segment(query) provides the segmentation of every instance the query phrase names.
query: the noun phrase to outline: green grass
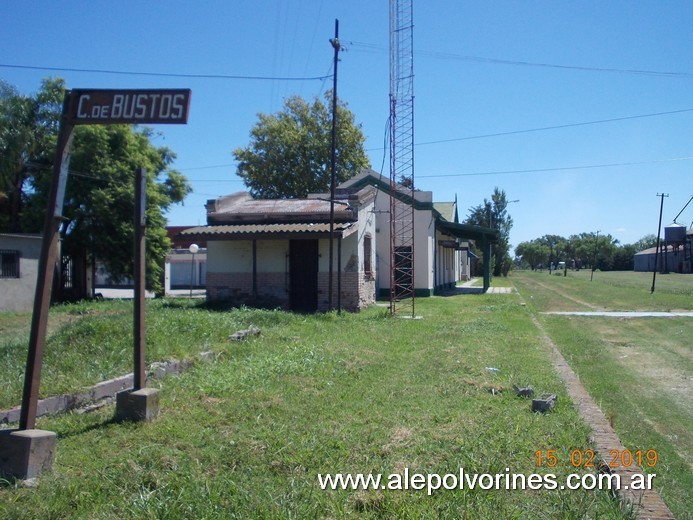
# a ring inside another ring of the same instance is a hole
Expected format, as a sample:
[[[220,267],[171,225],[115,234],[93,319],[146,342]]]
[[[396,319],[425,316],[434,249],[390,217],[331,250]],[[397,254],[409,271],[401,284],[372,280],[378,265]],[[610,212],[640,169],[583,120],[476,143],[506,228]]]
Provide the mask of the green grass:
[[[56,306],[51,311],[49,321],[50,332],[45,349],[40,392],[41,397],[72,392],[78,388],[132,372],[133,326],[133,303],[129,301],[104,301]],[[226,342],[228,335],[244,327],[247,321],[245,312],[224,313],[206,309],[200,306],[199,300],[153,300],[147,302],[146,329],[147,360],[151,361],[194,358],[200,351],[213,350]],[[5,390],[0,396],[0,409],[20,404],[23,385],[23,376],[26,364],[30,321],[30,315],[9,314],[1,313],[0,318],[0,329],[7,332],[0,340],[0,361],[3,367],[0,371],[0,384]]]
[[[532,304],[540,311],[598,310],[657,310],[661,311],[686,310],[693,308],[693,276],[677,274],[658,275],[654,293],[650,293],[652,282],[652,273],[618,272],[606,272],[596,271],[590,281],[591,272],[587,270],[568,271],[567,277],[563,277],[563,271],[553,273],[549,276],[548,271],[537,272],[521,271],[512,273],[511,280],[521,289],[525,290],[530,296]]]
[[[499,276],[493,276],[490,283],[491,287],[512,287],[512,280],[511,276],[505,276],[507,277]],[[482,285],[484,284],[479,284]]]
[[[184,354],[212,348],[217,354],[213,363],[198,363],[188,373],[155,381],[161,389],[161,416],[152,424],[113,423],[113,407],[93,413],[39,419],[37,427],[58,433],[58,453],[53,472],[41,478],[38,488],[24,488],[10,481],[0,488],[0,517],[7,518],[433,518],[626,518],[606,492],[572,491],[441,490],[428,497],[425,491],[322,491],[316,474],[332,472],[427,473],[486,472],[543,473],[549,468],[537,468],[535,451],[557,449],[560,460],[567,463],[572,449],[586,449],[589,428],[579,417],[550,365],[529,313],[516,296],[480,295],[418,299],[419,320],[391,319],[381,307],[356,314],[296,315],[277,311],[243,310],[213,311],[189,304],[150,302],[147,309],[150,351],[167,357],[166,344]],[[106,315],[126,323],[127,303],[81,306],[79,318],[55,331],[50,340],[55,349],[63,348],[65,330],[80,329]],[[545,415],[530,413],[530,401],[514,396],[512,385],[532,385],[538,392],[559,394],[557,410]],[[263,334],[238,344],[225,341],[227,334],[250,325],[258,326]],[[127,348],[102,345],[107,351],[122,352],[113,363],[129,364]],[[79,369],[70,377],[80,384],[88,383]],[[112,331],[104,336],[104,343],[121,343]],[[561,467],[556,473],[565,476],[573,468]],[[52,312],[70,312],[70,306]]]
[[[690,518],[692,509],[690,491],[693,487],[693,434],[690,429],[693,422],[693,388],[691,384],[693,371],[693,318],[651,318],[629,319],[545,315],[539,317],[552,339],[607,417],[612,417],[615,429],[625,446],[633,451],[655,449],[661,460],[652,471],[657,474],[656,485],[662,497],[678,518]],[[591,283],[585,272],[567,279],[540,273],[515,273],[513,279],[516,287],[525,298],[530,309],[543,312],[551,310],[591,310],[575,301],[597,302],[599,307],[622,310],[645,309],[660,311],[675,309],[693,310],[693,276],[687,275],[661,276],[672,284],[658,283],[654,296],[643,288],[643,273],[596,273]]]

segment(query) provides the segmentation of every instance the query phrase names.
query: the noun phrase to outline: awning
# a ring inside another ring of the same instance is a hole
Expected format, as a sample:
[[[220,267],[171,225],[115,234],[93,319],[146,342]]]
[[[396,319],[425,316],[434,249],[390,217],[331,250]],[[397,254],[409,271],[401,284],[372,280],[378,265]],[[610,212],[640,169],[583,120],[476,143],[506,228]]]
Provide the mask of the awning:
[[[184,238],[203,238],[207,240],[234,240],[267,239],[299,238],[302,234],[308,238],[329,238],[330,223],[296,223],[274,224],[248,224],[200,226],[186,229],[177,235]],[[343,238],[356,231],[357,227],[356,223],[334,223],[334,235],[338,238]]]
[[[437,220],[437,226],[442,230],[449,234],[462,239],[468,239],[491,243],[497,243],[500,235],[498,230],[490,228],[468,224],[453,223],[443,220]]]

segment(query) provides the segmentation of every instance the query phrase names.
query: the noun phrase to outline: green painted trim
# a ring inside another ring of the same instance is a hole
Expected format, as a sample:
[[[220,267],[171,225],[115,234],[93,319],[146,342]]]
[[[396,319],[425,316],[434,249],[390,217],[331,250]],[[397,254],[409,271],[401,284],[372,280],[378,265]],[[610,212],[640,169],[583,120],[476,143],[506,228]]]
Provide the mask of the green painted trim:
[[[350,188],[357,188],[359,189],[367,186],[371,186],[375,185],[378,189],[390,195],[390,185],[378,178],[368,175],[367,175],[350,186]],[[414,208],[417,210],[433,210],[439,215],[438,211],[434,209],[433,202],[421,202],[414,199]],[[396,195],[398,200],[408,203],[411,203],[411,197],[407,195],[397,192]]]
[[[415,298],[418,297],[429,297],[434,295],[434,289],[425,289],[419,288],[415,289],[414,293]],[[377,298],[379,300],[389,300],[390,296],[390,292],[389,288],[384,288],[386,289],[381,288],[378,293]]]
[[[496,243],[500,237],[499,231],[495,229],[486,227],[467,224],[454,223],[438,219],[436,223],[439,229],[460,238],[477,240],[485,242]]]

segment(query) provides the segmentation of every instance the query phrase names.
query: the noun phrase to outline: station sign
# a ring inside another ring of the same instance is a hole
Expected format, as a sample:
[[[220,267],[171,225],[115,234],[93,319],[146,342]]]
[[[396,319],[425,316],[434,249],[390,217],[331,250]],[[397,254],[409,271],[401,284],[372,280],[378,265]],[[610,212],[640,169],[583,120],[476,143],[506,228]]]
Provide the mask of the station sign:
[[[73,125],[94,124],[187,124],[191,89],[122,90],[100,89],[76,89],[70,91],[70,96],[67,114],[67,121]]]

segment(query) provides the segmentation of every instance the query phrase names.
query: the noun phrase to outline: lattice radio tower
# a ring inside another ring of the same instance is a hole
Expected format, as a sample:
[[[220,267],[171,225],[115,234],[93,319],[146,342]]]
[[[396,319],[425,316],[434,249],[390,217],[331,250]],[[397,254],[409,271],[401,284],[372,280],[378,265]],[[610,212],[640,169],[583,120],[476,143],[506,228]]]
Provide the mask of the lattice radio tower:
[[[415,316],[414,259],[414,160],[413,153],[414,137],[413,48],[413,0],[390,0],[390,214],[390,311],[392,315],[398,314]]]

